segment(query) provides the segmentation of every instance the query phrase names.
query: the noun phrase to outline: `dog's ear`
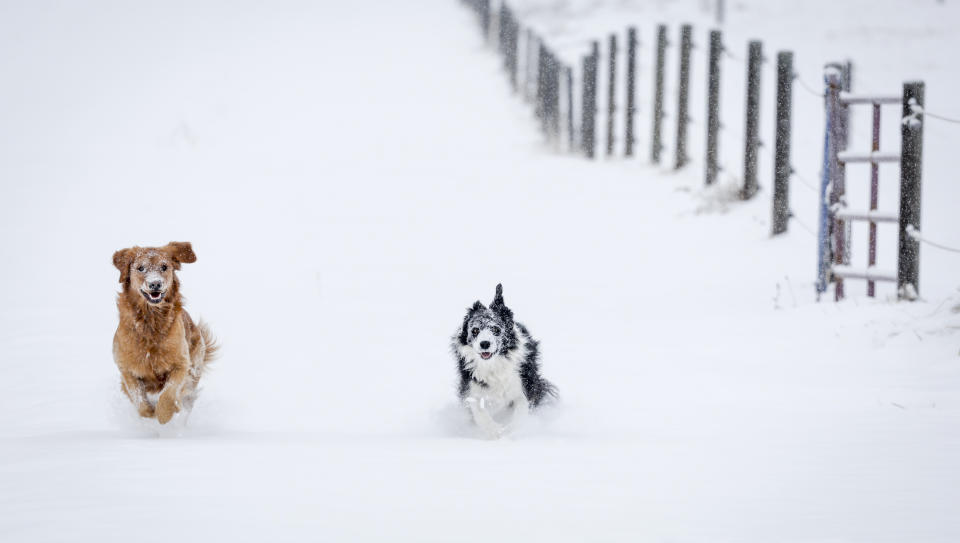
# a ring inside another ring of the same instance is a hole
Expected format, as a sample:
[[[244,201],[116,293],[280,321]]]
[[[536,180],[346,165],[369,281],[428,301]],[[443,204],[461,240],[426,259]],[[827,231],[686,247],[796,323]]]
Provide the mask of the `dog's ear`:
[[[498,284],[496,288],[495,297],[489,309],[499,316],[507,326],[512,326],[513,320],[513,312],[505,305],[502,292],[502,285]]]
[[[129,272],[133,257],[133,250],[129,248],[116,251],[113,255],[113,264],[120,272],[119,283],[126,283],[129,279]]]
[[[462,328],[459,338],[460,343],[463,345],[467,345],[468,335],[468,329],[470,320],[475,313],[486,310],[486,307],[478,300],[468,309],[463,321]]]
[[[497,284],[495,291],[495,296],[493,301],[490,308],[497,306],[502,306],[504,305],[502,284]]]
[[[164,249],[175,263],[176,265],[176,269],[179,269],[179,263],[191,263],[196,262],[197,258],[193,250],[190,242],[170,242]]]

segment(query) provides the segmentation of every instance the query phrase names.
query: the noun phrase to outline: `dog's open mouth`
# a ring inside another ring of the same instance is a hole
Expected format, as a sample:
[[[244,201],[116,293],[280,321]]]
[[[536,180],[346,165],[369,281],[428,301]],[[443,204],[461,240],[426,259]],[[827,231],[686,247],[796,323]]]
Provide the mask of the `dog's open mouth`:
[[[145,291],[141,290],[142,295],[146,298],[148,302],[155,304],[161,302],[163,298],[164,294],[162,291]]]
[[[481,352],[480,355],[482,359],[486,360],[491,358],[493,354],[492,352]]]

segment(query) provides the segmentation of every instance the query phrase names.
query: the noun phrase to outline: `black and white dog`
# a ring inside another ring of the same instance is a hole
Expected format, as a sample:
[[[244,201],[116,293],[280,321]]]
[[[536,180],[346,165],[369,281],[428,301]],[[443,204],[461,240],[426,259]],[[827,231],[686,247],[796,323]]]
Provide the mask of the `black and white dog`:
[[[512,312],[503,302],[502,285],[498,284],[493,302],[488,309],[479,300],[468,310],[461,328],[452,340],[452,349],[457,361],[460,379],[459,396],[468,407],[476,424],[491,438],[499,437],[504,431],[508,422],[524,415],[547,399],[557,397],[556,388],[540,375],[538,343],[523,325],[514,321]]]

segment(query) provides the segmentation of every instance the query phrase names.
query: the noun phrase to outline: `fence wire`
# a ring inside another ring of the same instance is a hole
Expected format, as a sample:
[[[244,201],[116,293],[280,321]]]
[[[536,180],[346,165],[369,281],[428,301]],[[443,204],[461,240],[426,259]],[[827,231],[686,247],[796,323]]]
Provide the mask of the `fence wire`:
[[[947,246],[933,241],[923,237],[918,230],[911,225],[908,225],[906,230],[908,235],[912,238],[918,241],[945,251],[956,253],[960,254],[960,249]]]

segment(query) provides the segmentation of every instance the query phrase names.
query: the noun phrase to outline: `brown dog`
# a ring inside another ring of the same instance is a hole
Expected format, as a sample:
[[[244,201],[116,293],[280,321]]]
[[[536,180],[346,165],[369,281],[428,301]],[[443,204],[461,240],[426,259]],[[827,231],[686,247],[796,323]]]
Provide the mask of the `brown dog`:
[[[113,254],[113,263],[120,271],[120,282],[123,286],[117,298],[119,321],[113,344],[114,359],[122,375],[122,388],[142,417],[151,418],[155,416],[164,425],[181,409],[191,410],[195,398],[197,385],[206,364],[213,359],[218,347],[206,325],[201,322],[195,324],[183,308],[179,281],[175,273],[182,263],[194,263],[196,257],[189,242],[172,242],[163,247],[135,247],[119,250]]]

